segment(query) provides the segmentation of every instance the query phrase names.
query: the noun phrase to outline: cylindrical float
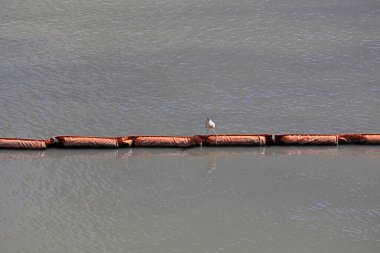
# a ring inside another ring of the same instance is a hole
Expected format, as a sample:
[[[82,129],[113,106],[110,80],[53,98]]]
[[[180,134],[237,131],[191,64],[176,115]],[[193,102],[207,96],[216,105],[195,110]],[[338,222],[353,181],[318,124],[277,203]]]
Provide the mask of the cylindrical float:
[[[280,135],[275,135],[274,142],[278,145],[337,145],[338,143],[338,139],[337,135],[333,134],[282,134]]]
[[[199,135],[194,137],[201,141],[204,145],[214,146],[262,146],[273,143],[272,142],[272,135],[262,134],[264,135],[258,135],[252,134],[254,135],[244,134],[229,134],[227,135],[211,135],[203,136]]]
[[[34,139],[14,138],[0,138],[0,148],[5,149],[46,149],[47,145],[51,144],[51,139],[46,140],[42,139]]]
[[[50,146],[60,148],[111,148],[136,147],[172,147],[185,148],[197,146],[253,146],[276,145],[330,145],[347,144],[380,145],[380,134],[373,133],[367,134],[357,134],[281,134],[277,135],[265,134],[232,134],[181,136],[133,136],[111,137],[85,136],[58,136],[47,139],[2,138],[0,138],[0,149],[44,149]]]
[[[118,148],[119,146],[119,138],[117,137],[106,137],[84,136],[56,136],[52,138],[55,139],[59,142],[54,144],[58,145],[56,146],[61,146],[67,148]]]
[[[338,137],[339,144],[380,144],[380,134],[339,134]]]
[[[133,146],[140,147],[190,147],[195,146],[197,145],[197,141],[191,136],[134,136],[129,138],[133,139]]]

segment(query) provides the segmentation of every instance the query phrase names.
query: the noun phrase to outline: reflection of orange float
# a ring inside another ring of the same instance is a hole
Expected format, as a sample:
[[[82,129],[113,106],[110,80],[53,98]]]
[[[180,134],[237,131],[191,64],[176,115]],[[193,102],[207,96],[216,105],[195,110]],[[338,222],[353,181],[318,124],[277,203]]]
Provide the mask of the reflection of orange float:
[[[0,138],[0,148],[11,149],[44,149],[48,147],[79,148],[113,148],[136,147],[178,147],[185,148],[197,146],[256,146],[279,145],[327,145],[350,144],[369,144],[380,145],[380,134],[282,134],[278,135],[260,134],[232,134],[220,135],[205,135],[183,136],[133,136],[111,137],[81,136],[57,136],[46,140],[36,139],[10,138]]]

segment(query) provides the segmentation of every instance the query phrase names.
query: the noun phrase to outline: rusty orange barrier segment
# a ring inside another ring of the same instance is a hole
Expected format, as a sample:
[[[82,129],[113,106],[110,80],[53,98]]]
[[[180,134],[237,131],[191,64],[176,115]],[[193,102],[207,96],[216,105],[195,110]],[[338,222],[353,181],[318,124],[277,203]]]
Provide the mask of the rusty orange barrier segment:
[[[48,145],[52,143],[51,139],[46,140],[40,139],[33,139],[13,138],[0,138],[0,148],[11,149],[46,149]]]
[[[211,135],[203,136],[199,135],[193,137],[198,139],[198,143],[200,141],[206,145],[227,146],[261,146],[269,144],[272,144],[272,135],[265,134],[261,135],[251,134],[253,135],[245,134],[232,134],[224,135],[220,134],[218,135]]]
[[[338,136],[334,134],[284,134],[280,135],[275,135],[275,141],[274,139],[275,144],[282,145],[337,145],[338,143]]]
[[[330,145],[347,144],[380,145],[380,134],[373,133],[367,134],[362,134],[348,133],[346,134],[281,134],[277,135],[263,134],[232,134],[181,136],[133,136],[111,137],[85,136],[56,136],[49,139],[35,139],[13,138],[0,138],[0,149],[46,149],[47,147],[68,148],[113,148],[136,147],[176,147],[185,148],[197,146],[247,146],[284,145],[296,145],[300,146],[305,145]]]
[[[338,134],[339,145],[340,144],[380,144],[380,134]]]
[[[195,146],[200,143],[198,143],[197,139],[193,138],[193,136],[135,136],[131,137],[128,137],[133,140],[133,146],[140,147],[190,147]]]
[[[60,146],[67,148],[119,148],[119,138],[117,137],[105,137],[85,136],[56,136],[52,138],[55,139],[59,142],[55,145]]]

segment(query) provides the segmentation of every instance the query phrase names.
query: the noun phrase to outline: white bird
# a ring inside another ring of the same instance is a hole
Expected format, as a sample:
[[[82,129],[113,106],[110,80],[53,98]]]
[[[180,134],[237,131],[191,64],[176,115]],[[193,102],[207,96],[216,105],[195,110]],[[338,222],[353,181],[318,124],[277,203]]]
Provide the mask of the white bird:
[[[207,129],[207,133],[208,135],[208,131],[211,129],[212,129],[216,137],[216,132],[215,130],[216,126],[214,122],[209,118],[207,118],[205,122],[205,128]]]

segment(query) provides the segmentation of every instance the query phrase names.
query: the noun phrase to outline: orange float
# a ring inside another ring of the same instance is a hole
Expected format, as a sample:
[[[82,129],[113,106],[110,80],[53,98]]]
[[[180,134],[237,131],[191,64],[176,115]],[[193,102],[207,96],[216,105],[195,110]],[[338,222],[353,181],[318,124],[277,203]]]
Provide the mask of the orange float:
[[[140,147],[190,147],[195,146],[198,144],[196,139],[195,139],[191,136],[132,136],[128,138],[133,140],[133,146]]]
[[[333,134],[283,134],[281,135],[275,135],[274,142],[279,145],[337,145],[338,143],[338,139],[337,135]]]
[[[53,142],[49,139],[50,140],[34,139],[13,138],[0,138],[0,148],[5,149],[46,149],[47,145],[51,144]]]
[[[338,134],[339,144],[380,144],[380,134]]]
[[[206,145],[225,146],[261,146],[269,144],[273,143],[272,142],[272,135],[260,135],[238,134],[230,134],[228,135],[215,135],[199,136],[195,136],[195,139],[196,138]]]
[[[118,148],[119,146],[119,138],[117,137],[105,137],[83,136],[54,136],[56,137],[51,138],[56,140],[55,142],[56,146],[62,146],[66,148]]]
[[[83,136],[58,136],[47,139],[34,139],[12,138],[0,138],[0,149],[45,149],[50,146],[68,148],[111,148],[136,147],[175,147],[184,148],[198,146],[253,146],[276,145],[330,145],[347,144],[380,145],[380,134],[373,133],[369,134],[282,134],[278,135],[262,134],[232,134],[181,136],[133,136],[111,137]]]

